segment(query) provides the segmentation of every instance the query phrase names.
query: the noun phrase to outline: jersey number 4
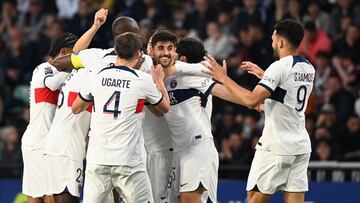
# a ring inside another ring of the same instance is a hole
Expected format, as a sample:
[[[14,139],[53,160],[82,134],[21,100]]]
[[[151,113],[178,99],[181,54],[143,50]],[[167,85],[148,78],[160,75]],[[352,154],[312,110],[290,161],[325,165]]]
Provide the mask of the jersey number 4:
[[[117,119],[119,114],[122,112],[119,110],[120,98],[121,92],[119,91],[115,91],[105,104],[103,107],[103,112],[106,113],[112,113],[115,119]],[[113,106],[113,109],[109,109],[112,108]]]

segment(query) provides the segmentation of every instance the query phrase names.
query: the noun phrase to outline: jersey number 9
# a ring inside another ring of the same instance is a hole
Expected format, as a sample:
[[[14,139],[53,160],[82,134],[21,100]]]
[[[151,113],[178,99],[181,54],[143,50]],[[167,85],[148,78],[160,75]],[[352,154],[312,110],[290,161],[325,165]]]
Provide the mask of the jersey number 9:
[[[303,86],[300,86],[297,92],[297,102],[299,106],[300,104],[300,107],[296,107],[295,109],[300,112],[301,111],[302,111],[305,105],[307,92],[307,89],[305,85],[301,85]]]

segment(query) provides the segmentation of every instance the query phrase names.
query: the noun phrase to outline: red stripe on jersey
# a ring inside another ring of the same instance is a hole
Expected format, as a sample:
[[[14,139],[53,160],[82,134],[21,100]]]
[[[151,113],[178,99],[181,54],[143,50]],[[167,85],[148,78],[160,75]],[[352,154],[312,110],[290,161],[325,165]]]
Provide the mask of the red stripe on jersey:
[[[57,104],[58,96],[60,92],[60,90],[51,91],[51,90],[45,87],[41,88],[35,88],[35,103],[45,102],[48,103],[56,105]]]
[[[135,113],[141,113],[143,110],[145,102],[145,99],[139,99],[137,105]]]
[[[78,95],[78,93],[76,92],[69,92],[68,101],[68,107],[72,107],[72,105]],[[92,110],[93,104],[92,102],[91,105],[90,103],[86,109],[86,111],[90,112],[91,114]]]
[[[86,111],[90,112],[91,114],[93,106],[93,102],[91,102],[86,109]]]

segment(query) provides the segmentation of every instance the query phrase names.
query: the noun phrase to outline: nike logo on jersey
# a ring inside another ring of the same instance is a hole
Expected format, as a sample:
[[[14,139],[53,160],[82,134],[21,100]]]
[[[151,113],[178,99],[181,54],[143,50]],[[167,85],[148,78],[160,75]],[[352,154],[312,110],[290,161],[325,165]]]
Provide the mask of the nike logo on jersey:
[[[166,197],[161,196],[160,199],[162,200],[166,199]]]
[[[180,187],[182,187],[188,184],[189,183],[183,183],[185,184],[180,184]]]

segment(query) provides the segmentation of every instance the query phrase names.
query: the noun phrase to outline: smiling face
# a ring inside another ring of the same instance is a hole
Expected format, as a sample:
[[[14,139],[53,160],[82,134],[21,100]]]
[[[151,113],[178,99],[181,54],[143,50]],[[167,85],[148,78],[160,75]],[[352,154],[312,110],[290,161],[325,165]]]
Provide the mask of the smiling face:
[[[160,64],[164,67],[162,68],[166,68],[172,65],[174,61],[176,54],[176,49],[174,43],[169,41],[165,41],[167,42],[157,42],[154,47],[153,50],[153,52],[156,63]]]

